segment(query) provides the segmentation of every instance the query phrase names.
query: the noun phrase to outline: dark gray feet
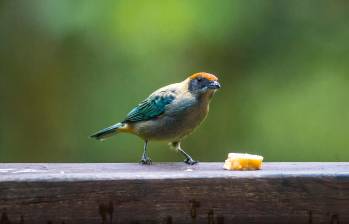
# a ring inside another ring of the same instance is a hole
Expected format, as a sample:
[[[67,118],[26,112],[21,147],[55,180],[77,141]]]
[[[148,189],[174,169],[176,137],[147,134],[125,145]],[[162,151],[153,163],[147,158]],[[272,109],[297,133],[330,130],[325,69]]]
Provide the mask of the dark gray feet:
[[[191,158],[187,158],[184,160],[184,164],[185,163],[189,165],[193,165],[198,163],[198,161],[196,161]]]
[[[142,158],[139,163],[143,165],[151,165],[152,163],[152,159],[151,161],[150,157],[143,157],[142,155]]]

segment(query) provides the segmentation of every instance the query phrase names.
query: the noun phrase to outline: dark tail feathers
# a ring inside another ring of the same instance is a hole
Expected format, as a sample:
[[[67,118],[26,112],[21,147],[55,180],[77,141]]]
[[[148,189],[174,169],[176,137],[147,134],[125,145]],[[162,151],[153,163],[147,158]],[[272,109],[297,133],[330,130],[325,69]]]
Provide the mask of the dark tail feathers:
[[[122,123],[118,123],[103,129],[90,136],[92,138],[94,138],[98,140],[103,140],[113,135],[118,133],[118,129],[124,126],[124,124]]]

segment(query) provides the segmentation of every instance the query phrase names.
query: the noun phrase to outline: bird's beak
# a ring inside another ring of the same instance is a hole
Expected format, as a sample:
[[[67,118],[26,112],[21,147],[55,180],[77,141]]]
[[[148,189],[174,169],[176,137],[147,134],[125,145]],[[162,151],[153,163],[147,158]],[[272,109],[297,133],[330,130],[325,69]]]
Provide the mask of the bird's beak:
[[[221,84],[217,81],[210,81],[209,85],[208,86],[209,89],[217,89],[221,88]]]

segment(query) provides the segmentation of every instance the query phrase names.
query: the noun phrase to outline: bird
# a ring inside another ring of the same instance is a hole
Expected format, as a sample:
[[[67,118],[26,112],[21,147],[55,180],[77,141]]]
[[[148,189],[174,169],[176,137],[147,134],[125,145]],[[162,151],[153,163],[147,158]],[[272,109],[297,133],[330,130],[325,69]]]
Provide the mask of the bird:
[[[212,74],[204,72],[199,72],[191,75],[183,81],[165,86],[155,91],[151,94],[128,113],[125,119],[120,122],[103,129],[90,136],[92,138],[99,140],[104,140],[118,133],[130,133],[135,135],[144,140],[144,145],[140,163],[146,165],[152,164],[152,161],[148,154],[148,143],[151,141],[167,141],[171,147],[175,149],[185,157],[184,162],[189,165],[193,165],[197,163],[181,146],[181,141],[195,130],[207,117],[209,110],[209,104],[216,91],[221,87],[217,77]]]

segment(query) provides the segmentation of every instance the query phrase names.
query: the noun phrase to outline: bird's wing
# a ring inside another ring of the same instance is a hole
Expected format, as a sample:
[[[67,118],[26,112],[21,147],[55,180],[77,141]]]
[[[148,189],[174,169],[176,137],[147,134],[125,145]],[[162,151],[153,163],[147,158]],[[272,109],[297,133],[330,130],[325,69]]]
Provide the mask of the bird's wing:
[[[151,95],[128,113],[127,118],[123,121],[125,122],[129,122],[146,121],[155,118],[159,116],[165,112],[165,107],[169,104],[175,99],[175,95],[173,92],[164,90],[162,91],[156,92]]]

